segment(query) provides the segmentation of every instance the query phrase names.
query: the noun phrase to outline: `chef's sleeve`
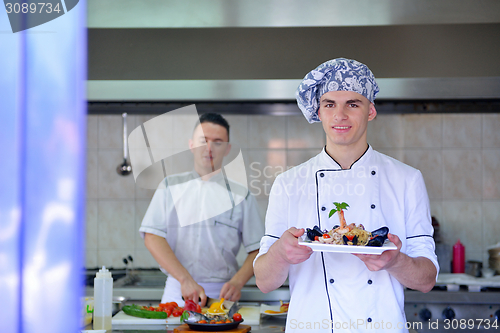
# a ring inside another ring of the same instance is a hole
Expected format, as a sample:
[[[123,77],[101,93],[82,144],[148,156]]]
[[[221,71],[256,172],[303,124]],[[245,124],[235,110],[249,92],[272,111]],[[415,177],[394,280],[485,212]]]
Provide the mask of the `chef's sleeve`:
[[[415,174],[408,185],[408,190],[405,198],[406,214],[405,218],[406,224],[406,241],[407,245],[406,250],[406,254],[411,257],[424,257],[429,259],[435,266],[438,274],[439,270],[439,266],[435,252],[435,243],[433,237],[433,229],[431,220],[429,199],[423,177],[420,171],[416,170]]]
[[[244,204],[243,211],[242,236],[242,241],[246,251],[248,253],[259,249],[259,244],[260,240],[264,233],[264,225],[259,213],[258,204],[254,196],[249,192],[248,193],[243,203]]]
[[[286,191],[286,188],[283,183],[283,175],[279,175],[276,179],[271,189],[268,206],[265,219],[265,233],[261,240],[259,253],[256,259],[260,256],[268,252],[269,248],[275,243],[288,228],[288,213],[289,197]]]
[[[167,218],[166,214],[167,206],[169,198],[168,199],[169,192],[167,188],[161,184],[155,192],[148,208],[142,222],[141,226],[139,230],[142,238],[144,238],[146,233],[152,234],[166,238],[167,236],[167,224],[166,220]]]

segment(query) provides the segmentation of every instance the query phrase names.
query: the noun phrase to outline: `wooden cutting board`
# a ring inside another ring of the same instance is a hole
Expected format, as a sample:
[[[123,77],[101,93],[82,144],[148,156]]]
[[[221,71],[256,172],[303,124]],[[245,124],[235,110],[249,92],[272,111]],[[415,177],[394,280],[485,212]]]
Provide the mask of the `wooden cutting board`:
[[[240,324],[237,328],[229,330],[220,331],[220,332],[225,333],[245,333],[250,331],[251,327],[252,326]],[[191,330],[187,324],[184,324],[174,328],[173,332],[176,333],[188,332],[195,333],[206,333],[206,332]]]

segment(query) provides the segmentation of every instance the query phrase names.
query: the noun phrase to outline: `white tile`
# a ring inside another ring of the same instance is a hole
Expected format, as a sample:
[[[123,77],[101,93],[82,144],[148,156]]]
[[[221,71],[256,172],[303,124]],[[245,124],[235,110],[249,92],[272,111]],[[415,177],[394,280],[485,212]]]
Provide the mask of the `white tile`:
[[[134,262],[134,267],[137,268],[157,268],[160,266],[159,265],[148,250],[144,250],[137,250],[135,251]],[[165,275],[165,279],[166,281],[166,277]]]
[[[135,239],[136,235],[135,224],[135,208],[134,201],[125,200],[117,201],[104,201],[100,200],[98,204],[98,245],[100,250],[106,249],[109,250],[120,250],[124,252],[133,252],[135,248]]]
[[[431,216],[433,216],[439,221],[437,222],[441,224],[443,219],[443,213],[442,206],[443,204],[441,200],[430,200],[430,204]]]
[[[500,199],[500,149],[483,149],[482,154],[483,178],[483,199]]]
[[[443,147],[450,148],[481,148],[481,133],[482,125],[481,127],[482,115],[480,114],[443,114]]]
[[[249,118],[249,131],[248,136],[249,140],[248,145],[249,148],[269,148],[274,149],[281,148],[285,148],[285,142],[286,118],[282,116],[253,116]]]
[[[483,127],[482,138],[483,142],[482,143],[484,148],[500,148],[500,130],[499,132],[500,124],[500,114],[496,113],[492,113],[490,114],[483,114]]]
[[[98,265],[97,254],[98,250],[93,250],[87,249],[85,255],[85,268],[94,268],[98,267]]]
[[[440,224],[444,243],[453,246],[459,238],[466,249],[467,253],[477,251],[483,251],[483,228],[481,202],[477,201],[468,200],[466,201],[443,201],[443,220]]]
[[[248,148],[248,115],[222,115],[228,121],[230,128],[230,143],[236,148]]]
[[[86,237],[85,246],[87,250],[96,250],[98,247],[97,235],[98,233],[98,205],[97,200],[87,200],[86,205],[86,221],[85,225],[86,231]]]
[[[326,136],[321,122],[311,124],[302,116],[287,116],[286,119],[287,148],[299,148],[303,149],[308,148],[320,148],[324,146],[326,142]]]
[[[172,115],[173,131],[172,129],[173,137],[173,147],[180,151],[184,151],[189,150],[189,141],[192,137],[197,121],[199,121],[199,118],[191,115],[184,116],[182,115]]]
[[[116,150],[100,150],[98,154],[99,163],[98,182],[98,186],[99,190],[98,194],[99,198],[110,199],[134,199],[135,195],[135,185],[134,178],[132,174],[125,176],[119,175],[116,170],[119,165],[124,161],[120,151],[115,149]]]
[[[87,149],[97,149],[98,147],[98,122],[99,116],[97,115],[88,115],[87,118]]]
[[[307,161],[322,152],[322,148],[317,148],[315,149],[307,149],[291,150],[287,150],[286,154],[287,158],[287,169],[297,166]]]
[[[247,157],[246,162],[248,166],[247,169],[247,174],[250,192],[259,199],[264,199],[268,197],[272,185],[275,179],[278,175],[286,170],[285,161],[286,163],[286,154],[285,150],[255,150],[246,152]]]
[[[409,114],[403,116],[404,126],[404,146],[407,148],[438,148],[442,147],[442,114]]]
[[[453,150],[443,150],[443,177],[444,181],[443,196],[446,199],[480,199],[482,192],[482,181],[481,155],[481,151],[473,149],[457,149]]]
[[[121,249],[116,250],[112,249],[99,249],[97,253],[97,257],[98,267],[105,266],[107,268],[122,269],[127,268],[123,260],[128,255],[128,251]]]
[[[95,148],[91,150],[87,150],[86,158],[87,160],[86,171],[87,169],[86,180],[86,197],[89,199],[96,199],[99,197],[98,174],[99,167],[98,158],[98,152]]]
[[[500,201],[487,201],[482,203],[483,213],[484,237],[484,246],[485,252],[487,248],[500,242]]]
[[[405,151],[404,149],[394,148],[383,148],[379,149],[374,149],[379,152],[395,159],[401,162],[405,163],[405,158],[404,160],[405,155]]]
[[[123,150],[123,119],[121,115],[99,115],[98,132],[98,145],[100,149],[110,149],[115,148]],[[127,137],[133,129],[135,127],[134,120],[127,117]]]
[[[143,200],[136,200],[135,203],[135,231],[134,235],[135,241],[135,248],[138,250],[147,250],[147,249],[144,244],[144,241],[140,235],[139,230],[140,226],[141,228],[142,221],[149,206],[150,202],[151,201]]]
[[[404,124],[402,115],[377,115],[376,118],[368,123],[367,136],[367,141],[375,150],[386,148],[404,148]]]
[[[442,188],[443,186],[442,163],[442,155],[441,150],[421,149],[413,149],[411,150],[406,150],[404,159],[405,163],[421,171],[425,182],[428,194],[430,199],[438,199],[442,198],[443,194]]]

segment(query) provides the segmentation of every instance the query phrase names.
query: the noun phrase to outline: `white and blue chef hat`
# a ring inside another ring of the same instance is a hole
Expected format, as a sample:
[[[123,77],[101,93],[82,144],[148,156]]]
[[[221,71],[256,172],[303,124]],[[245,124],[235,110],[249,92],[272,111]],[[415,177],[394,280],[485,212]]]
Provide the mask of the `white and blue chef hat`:
[[[379,89],[373,74],[367,66],[355,60],[341,58],[337,58],[326,62],[320,65],[306,75],[296,91],[296,97],[298,105],[307,120],[311,123],[320,121],[317,112],[319,108],[319,101],[322,95],[330,91],[352,91],[360,94],[373,103]]]

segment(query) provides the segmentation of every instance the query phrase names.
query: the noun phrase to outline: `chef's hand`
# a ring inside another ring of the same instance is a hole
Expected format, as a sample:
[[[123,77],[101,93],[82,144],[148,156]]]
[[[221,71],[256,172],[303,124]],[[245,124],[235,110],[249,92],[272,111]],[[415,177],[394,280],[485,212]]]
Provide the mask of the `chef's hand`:
[[[397,250],[388,250],[379,255],[361,254],[353,254],[365,263],[366,267],[371,271],[378,271],[387,269],[393,266],[401,252],[400,251],[402,245],[401,241],[398,236],[388,233],[388,239],[397,246]]]
[[[298,237],[302,236],[305,232],[304,228],[299,229],[292,227],[284,232],[280,239],[273,244],[277,252],[287,263],[292,264],[298,264],[305,261],[310,257],[313,252],[311,248],[307,246],[299,245],[298,242]]]
[[[223,286],[220,293],[219,297],[220,299],[222,298],[235,302],[239,300],[241,296],[241,290],[242,286],[240,286],[240,284],[231,280],[226,283]]]
[[[190,279],[181,284],[181,293],[184,300],[192,300],[196,303],[201,300],[200,305],[201,307],[205,306],[207,299],[207,297],[203,288],[192,279]]]

